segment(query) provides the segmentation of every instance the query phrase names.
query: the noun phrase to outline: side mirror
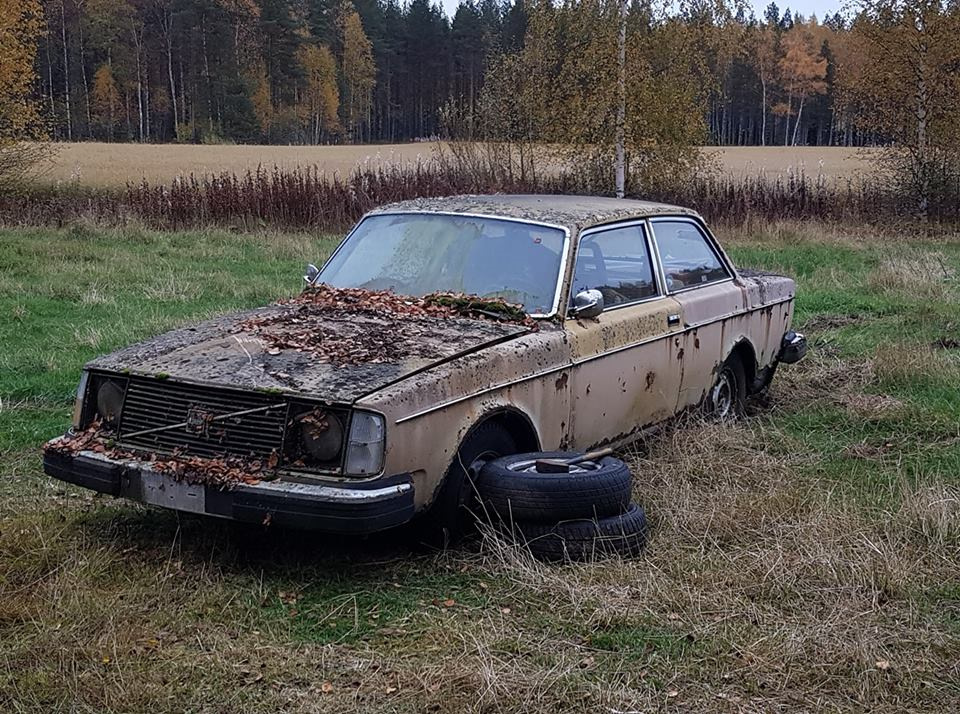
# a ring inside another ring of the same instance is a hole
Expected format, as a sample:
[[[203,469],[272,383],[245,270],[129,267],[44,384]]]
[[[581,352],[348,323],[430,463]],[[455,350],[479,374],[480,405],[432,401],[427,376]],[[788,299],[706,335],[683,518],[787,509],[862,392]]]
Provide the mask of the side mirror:
[[[587,289],[576,294],[573,300],[573,305],[570,311],[570,316],[578,318],[596,318],[603,312],[604,306],[604,300],[603,295],[599,290],[593,289]]]
[[[319,270],[314,264],[310,263],[306,267],[305,273],[303,277],[304,281],[309,285],[312,284],[319,274]]]

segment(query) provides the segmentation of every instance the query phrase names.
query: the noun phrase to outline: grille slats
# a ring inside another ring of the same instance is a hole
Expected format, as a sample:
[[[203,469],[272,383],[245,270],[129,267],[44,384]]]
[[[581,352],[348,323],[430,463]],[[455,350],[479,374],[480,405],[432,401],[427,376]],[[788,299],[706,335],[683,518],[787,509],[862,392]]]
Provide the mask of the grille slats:
[[[273,452],[280,454],[288,409],[282,407],[269,411],[235,417],[211,423],[206,434],[198,434],[183,427],[131,437],[125,435],[187,421],[190,409],[199,409],[212,415],[222,415],[244,410],[284,404],[283,396],[252,393],[238,393],[165,381],[131,378],[127,389],[121,421],[120,443],[131,447],[169,453],[177,448],[191,454],[208,457],[235,456],[266,458]]]
[[[255,431],[262,429],[270,429],[277,425],[277,419],[264,418],[258,414],[249,414],[242,417],[232,418],[224,420],[223,424],[232,426],[236,429]],[[188,407],[181,409],[172,409],[168,406],[162,409],[146,408],[139,405],[126,405],[124,414],[125,418],[139,419],[150,421],[167,414],[185,414]],[[209,405],[205,405],[209,411],[216,413],[230,413],[226,410],[213,408]],[[175,423],[184,419],[174,419],[169,423]],[[130,429],[124,431],[134,431]]]

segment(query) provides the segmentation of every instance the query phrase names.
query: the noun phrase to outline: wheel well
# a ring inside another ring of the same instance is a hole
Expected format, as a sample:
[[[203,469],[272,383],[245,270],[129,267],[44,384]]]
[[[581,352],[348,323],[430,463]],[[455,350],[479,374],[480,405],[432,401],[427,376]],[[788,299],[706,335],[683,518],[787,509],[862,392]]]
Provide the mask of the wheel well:
[[[519,453],[532,452],[540,450],[540,443],[536,430],[528,417],[521,412],[510,409],[503,409],[484,416],[474,428],[482,424],[493,423],[505,429],[515,440]]]
[[[736,356],[739,360],[744,369],[746,380],[746,386],[748,394],[753,391],[753,384],[756,378],[757,363],[754,349],[748,339],[742,339],[732,348],[730,356]]]

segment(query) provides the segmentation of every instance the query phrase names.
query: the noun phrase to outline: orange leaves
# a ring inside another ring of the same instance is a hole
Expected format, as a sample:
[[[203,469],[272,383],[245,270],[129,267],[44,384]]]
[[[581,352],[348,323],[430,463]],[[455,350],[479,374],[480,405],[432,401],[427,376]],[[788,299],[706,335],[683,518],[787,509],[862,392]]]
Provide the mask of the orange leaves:
[[[783,37],[783,54],[779,63],[781,73],[785,87],[790,94],[800,97],[822,94],[826,91],[827,60],[823,57],[812,36],[803,26],[797,25]]]
[[[435,293],[422,298],[397,295],[390,291],[337,288],[321,285],[308,289],[295,298],[277,303],[291,309],[268,316],[250,319],[236,326],[239,331],[251,331],[267,345],[267,355],[278,355],[284,348],[312,353],[318,361],[340,365],[387,363],[414,356],[431,357],[436,355],[436,347],[428,338],[433,331],[432,323],[422,318],[465,318],[522,324],[532,330],[537,330],[538,324],[517,306],[497,298],[482,298],[466,295]],[[351,318],[358,315],[376,318],[362,324]]]
[[[75,454],[86,451],[94,452],[115,460],[134,459],[147,462],[152,469],[189,483],[223,486],[230,486],[242,483],[252,485],[258,483],[264,478],[264,466],[272,471],[279,463],[279,455],[274,452],[265,461],[235,457],[209,458],[174,453],[170,455],[164,454],[134,452],[117,447],[114,441],[114,435],[101,429],[99,423],[94,422],[88,429],[49,443],[43,449],[56,453]]]

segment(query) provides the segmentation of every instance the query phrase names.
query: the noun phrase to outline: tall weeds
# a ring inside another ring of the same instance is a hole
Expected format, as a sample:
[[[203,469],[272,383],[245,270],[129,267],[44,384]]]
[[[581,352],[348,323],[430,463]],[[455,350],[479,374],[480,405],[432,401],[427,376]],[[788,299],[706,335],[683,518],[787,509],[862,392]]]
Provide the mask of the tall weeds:
[[[60,225],[82,219],[111,225],[134,220],[163,230],[218,225],[245,229],[268,226],[287,229],[342,230],[375,206],[405,199],[475,193],[598,193],[592,183],[562,171],[505,170],[495,161],[479,161],[452,154],[441,161],[383,168],[359,168],[347,177],[326,174],[317,168],[257,170],[242,175],[228,174],[182,177],[167,185],[144,182],[120,190],[71,187],[35,187],[12,193],[0,193],[0,224]],[[711,221],[736,224],[776,220],[820,220],[888,225],[913,220],[910,200],[880,178],[829,181],[794,172],[785,175],[744,177],[707,173],[670,185],[649,187],[640,198],[693,207]],[[955,228],[960,222],[960,196],[931,207],[929,218],[932,228]]]

